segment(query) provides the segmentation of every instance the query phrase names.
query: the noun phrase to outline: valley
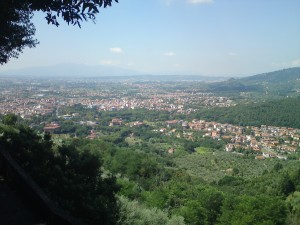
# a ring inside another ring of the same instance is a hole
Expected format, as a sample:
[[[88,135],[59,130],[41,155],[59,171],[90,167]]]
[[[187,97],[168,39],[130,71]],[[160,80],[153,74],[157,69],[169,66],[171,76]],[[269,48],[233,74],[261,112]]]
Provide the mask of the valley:
[[[97,224],[104,218],[110,223],[129,224],[238,224],[254,223],[257,219],[267,224],[297,224],[299,220],[300,162],[300,99],[298,93],[299,68],[295,68],[246,78],[229,79],[224,81],[182,80],[151,80],[127,77],[121,79],[59,79],[30,77],[18,78],[0,77],[0,110],[2,122],[0,126],[0,145],[9,152],[46,192],[56,202],[69,213],[90,224]],[[96,216],[98,200],[108,202],[102,209],[103,214]],[[285,79],[278,81],[278,73],[282,73]],[[86,210],[91,210],[89,214],[85,214]],[[62,184],[59,189],[57,183]]]

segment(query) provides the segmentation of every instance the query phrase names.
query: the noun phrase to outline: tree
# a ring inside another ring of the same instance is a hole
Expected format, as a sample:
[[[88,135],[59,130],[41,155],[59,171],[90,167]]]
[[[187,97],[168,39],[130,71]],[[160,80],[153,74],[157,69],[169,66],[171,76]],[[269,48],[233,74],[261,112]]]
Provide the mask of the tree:
[[[189,200],[186,205],[180,208],[179,213],[180,215],[184,217],[187,224],[196,225],[200,225],[205,224],[206,214],[205,210],[202,206],[200,202],[195,200]]]
[[[234,225],[255,224],[272,224],[276,225],[285,224],[286,214],[287,213],[285,204],[280,198],[272,197],[264,195],[256,196],[251,196],[243,195],[238,197],[228,196],[226,199],[222,207],[222,213],[217,224],[220,225],[230,224]]]
[[[288,219],[287,217],[287,222],[286,224],[294,225],[295,224],[300,224],[300,192],[296,192],[298,191],[295,192],[287,197],[286,202],[289,210]]]
[[[0,123],[0,144],[1,148],[7,149],[11,155],[26,172],[45,192],[51,199],[72,215],[86,223],[91,225],[98,224],[116,224],[118,217],[119,208],[117,203],[116,194],[119,190],[115,177],[108,173],[104,173],[102,169],[102,160],[99,153],[88,149],[79,149],[72,145],[63,144],[59,146],[53,144],[50,135],[46,133],[42,136],[29,127],[17,123],[12,126]]]
[[[45,13],[48,24],[59,26],[58,18],[60,17],[69,24],[81,26],[81,22],[89,20],[95,21],[96,15],[101,7],[106,8],[107,6],[111,6],[113,1],[118,2],[118,0],[42,0],[44,1],[36,0],[1,0],[0,5],[0,64],[7,63],[11,57],[17,58],[25,47],[35,47],[39,42],[34,38],[35,30],[34,24],[31,21],[34,11],[41,11]]]
[[[135,225],[146,224],[169,225],[184,225],[184,218],[180,216],[174,215],[170,217],[168,217],[168,213],[159,209],[155,208],[148,208],[137,201],[131,201],[126,198],[120,195],[119,199],[120,209],[120,213],[119,224],[126,225]]]
[[[35,33],[35,27],[30,21],[33,15],[28,3],[18,4],[17,2],[13,7],[13,1],[3,0],[0,4],[0,58],[0,64],[7,63],[10,58],[13,57],[17,58],[19,54],[26,47],[35,47],[38,42],[32,37]]]
[[[290,195],[289,194],[294,192],[295,190],[295,185],[291,179],[288,174],[284,174],[279,184],[280,192],[282,194],[286,196]]]
[[[274,166],[273,168],[275,172],[276,171],[277,172],[283,168],[283,165],[281,163],[277,162]]]
[[[221,213],[221,208],[223,203],[224,197],[222,193],[211,188],[206,188],[208,189],[205,189],[200,197],[201,199],[202,204],[206,211],[206,223],[210,225],[216,224],[217,219]]]
[[[2,123],[6,125],[12,126],[16,125],[18,118],[15,114],[8,114],[4,116],[2,120]]]

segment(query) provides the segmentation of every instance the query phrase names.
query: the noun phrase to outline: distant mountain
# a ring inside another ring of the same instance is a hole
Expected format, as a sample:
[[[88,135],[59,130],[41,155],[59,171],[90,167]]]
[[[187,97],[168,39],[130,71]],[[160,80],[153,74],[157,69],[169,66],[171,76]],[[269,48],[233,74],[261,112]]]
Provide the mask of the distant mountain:
[[[190,75],[153,75],[128,69],[113,66],[97,65],[98,66],[77,64],[65,63],[67,64],[61,64],[50,66],[36,67],[14,70],[0,71],[0,76],[22,76],[41,77],[39,78],[48,77],[73,78],[96,78],[115,80],[121,80],[128,79],[142,81],[195,81],[193,80],[209,82],[223,81],[227,79],[223,77],[206,76]]]
[[[257,84],[261,82],[266,82],[275,84],[276,83],[284,83],[293,81],[300,80],[300,67],[295,67],[293,68],[285,69],[267,73],[260,74],[243,78],[241,80],[245,82],[248,82],[253,84]]]
[[[124,77],[123,75],[123,79],[127,79],[126,80],[130,79],[135,81],[148,82],[173,82],[188,81],[193,82],[191,81],[209,82],[207,83],[214,82],[218,82],[223,81],[227,79],[226,77],[204,76],[198,75],[140,75],[138,76],[128,76]],[[119,79],[122,79],[122,77],[119,77]]]
[[[284,69],[268,73],[260,74],[243,78],[236,79],[232,78],[228,80],[221,82],[210,84],[206,91],[209,91],[223,93],[229,93],[231,94],[243,92],[248,93],[254,93],[262,95],[266,97],[282,97],[300,95],[300,67],[296,67],[294,68]]]
[[[14,70],[0,71],[0,76],[27,76],[44,78],[42,77],[52,77],[69,78],[73,77],[78,78],[95,78],[119,80],[128,79],[142,81],[197,81],[210,82],[210,85],[205,85],[204,90],[211,92],[218,92],[232,94],[230,93],[249,92],[253,92],[273,94],[277,92],[277,95],[287,95],[295,93],[300,90],[300,67],[287,69],[241,78],[231,78],[210,76],[188,75],[153,75],[115,66],[95,65],[89,65],[65,63],[51,66],[36,67]]]
[[[33,76],[46,77],[51,76],[51,77],[55,76],[64,77],[82,77],[82,78],[86,77],[107,76],[128,76],[144,74],[133,70],[118,67],[114,66],[96,65],[89,65],[77,64],[65,63],[51,66],[36,67],[20,69],[16,70],[0,71],[0,75],[15,76]]]

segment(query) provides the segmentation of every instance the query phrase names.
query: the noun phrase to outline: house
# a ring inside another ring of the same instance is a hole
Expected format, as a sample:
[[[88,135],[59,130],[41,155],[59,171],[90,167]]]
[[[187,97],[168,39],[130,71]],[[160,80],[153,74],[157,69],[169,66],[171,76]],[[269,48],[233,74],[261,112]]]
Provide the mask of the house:
[[[182,123],[182,127],[183,129],[187,129],[188,127],[188,122],[184,121]]]
[[[170,148],[169,150],[168,148],[168,153],[171,154],[172,154],[176,151],[175,150],[174,148]]]
[[[71,119],[73,117],[71,115],[67,114],[62,116],[64,117],[62,118],[67,119]]]
[[[50,133],[54,133],[54,131],[59,129],[60,128],[59,124],[52,122],[52,123],[45,125],[45,127],[43,129],[44,131]]]
[[[258,143],[256,139],[254,138],[250,140],[250,146],[253,147],[257,147],[258,145]]]
[[[167,127],[173,126],[177,124],[178,124],[178,120],[169,120],[171,121],[166,121]]]
[[[259,155],[254,158],[258,160],[262,160],[266,159],[265,156],[261,155]]]
[[[166,132],[167,129],[166,128],[162,128],[159,130],[161,133]]]
[[[263,156],[266,158],[275,158],[277,155],[275,153],[269,152],[263,152]]]
[[[285,156],[277,155],[277,158],[283,160],[287,160],[287,157]]]
[[[230,140],[234,137],[229,135],[225,135],[221,137],[223,138],[222,139],[230,141]]]
[[[97,123],[93,121],[87,121],[86,124],[88,126],[92,126],[92,127],[97,125]]]
[[[112,120],[109,125],[110,126],[122,126],[123,122],[122,119],[119,119],[116,118],[112,119]]]
[[[145,124],[143,122],[137,121],[133,123],[133,126],[138,127],[144,126]]]
[[[205,124],[204,123],[196,122],[193,121],[193,122],[188,123],[188,127],[193,130],[203,130],[205,128]]]
[[[217,131],[212,131],[211,133],[211,137],[214,139],[220,138],[220,133]]]
[[[254,151],[261,151],[261,149],[257,146],[253,146],[252,149]]]
[[[89,135],[86,137],[91,140],[92,140],[96,138],[96,131],[95,130],[91,130]]]
[[[232,144],[227,144],[225,148],[226,153],[227,152],[230,152],[234,150],[234,145]]]

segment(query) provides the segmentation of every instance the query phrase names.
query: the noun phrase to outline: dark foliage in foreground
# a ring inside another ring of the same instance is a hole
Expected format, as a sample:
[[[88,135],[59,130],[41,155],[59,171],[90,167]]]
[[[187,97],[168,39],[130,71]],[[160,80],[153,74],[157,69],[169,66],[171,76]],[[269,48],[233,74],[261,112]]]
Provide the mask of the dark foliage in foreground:
[[[74,216],[90,224],[115,224],[118,217],[118,209],[115,194],[118,190],[115,178],[110,175],[104,175],[101,169],[102,162],[99,155],[88,150],[80,151],[74,146],[70,146],[63,144],[55,148],[52,143],[50,135],[46,133],[42,137],[29,128],[21,125],[16,125],[10,126],[1,124],[0,129],[1,136],[0,141],[0,145],[8,149],[10,153],[20,164],[46,192],[51,198]]]

